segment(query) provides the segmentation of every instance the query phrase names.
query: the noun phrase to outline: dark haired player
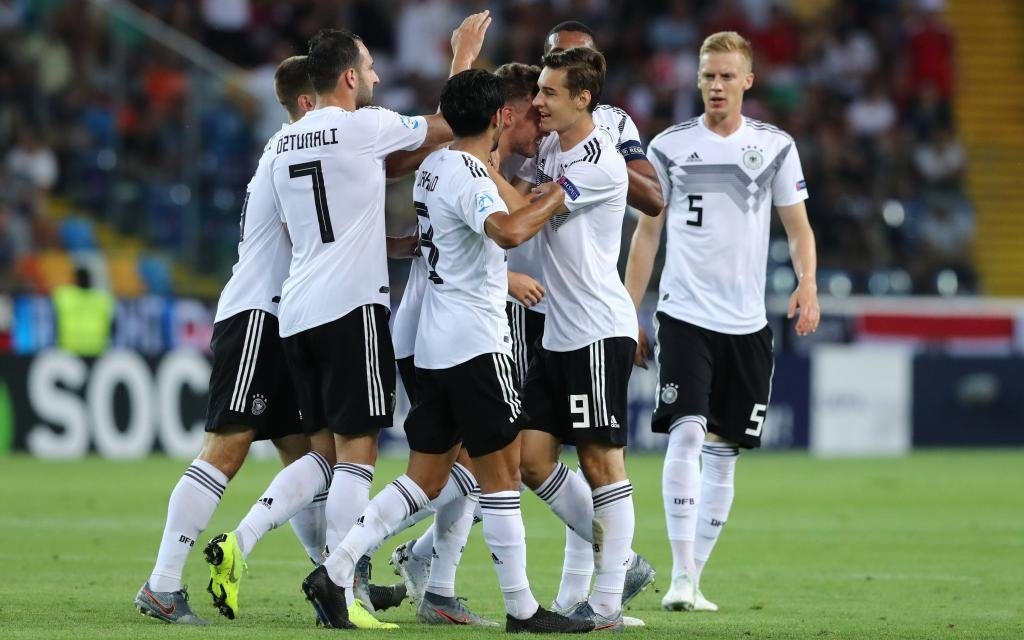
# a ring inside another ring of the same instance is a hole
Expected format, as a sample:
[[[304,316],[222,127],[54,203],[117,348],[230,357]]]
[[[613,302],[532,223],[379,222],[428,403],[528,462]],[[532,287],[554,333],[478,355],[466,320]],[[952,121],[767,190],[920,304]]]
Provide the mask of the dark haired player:
[[[514,373],[508,326],[503,310],[508,281],[503,248],[514,247],[538,232],[563,201],[559,189],[545,189],[510,215],[485,167],[500,135],[499,110],[504,102],[503,81],[487,71],[469,70],[451,77],[441,95],[441,111],[457,136],[451,146],[428,155],[416,173],[414,193],[428,285],[421,310],[415,352],[417,401],[405,424],[411,452],[406,473],[385,487],[372,501],[337,549],[302,584],[308,599],[337,627],[350,625],[345,609],[359,606],[350,596],[356,561],[441,491],[461,447],[469,451],[480,484],[484,534],[494,560],[507,611],[507,632],[584,632],[593,629],[592,623],[573,621],[540,608],[532,594],[526,574],[525,534],[519,504],[519,430],[525,419]]]
[[[285,465],[309,452],[309,441],[302,430],[290,377],[284,371],[284,357],[277,331],[278,298],[287,272],[291,246],[277,218],[267,168],[269,154],[279,134],[275,134],[268,142],[243,201],[237,264],[219,299],[211,347],[213,353],[206,435],[202,450],[183,475],[170,496],[164,532],[153,572],[134,600],[141,613],[172,623],[205,624],[191,609],[181,579],[186,560],[199,534],[205,529],[229,481],[241,467],[254,440],[272,439]],[[275,73],[275,89],[279,101],[293,123],[313,108],[315,97],[308,79],[305,56],[294,56],[282,61]],[[311,559],[318,560],[323,546],[323,503],[327,494],[322,491],[295,512],[290,521]],[[234,601],[228,607],[233,612],[238,603]]]
[[[451,139],[451,130],[439,114],[411,118],[369,105],[378,80],[370,54],[359,37],[345,30],[323,29],[310,40],[307,69],[316,95],[316,108],[301,121],[288,126],[278,135],[268,161],[275,203],[292,241],[291,263],[281,293],[279,330],[294,381],[305,432],[311,434],[312,451],[280,472],[235,531],[216,536],[207,547],[214,590],[237,603],[238,581],[245,558],[262,535],[285,521],[300,507],[330,486],[326,508],[328,542],[343,537],[368,502],[379,429],[391,426],[395,384],[391,341],[388,328],[389,300],[384,218],[385,159],[394,152],[409,151]],[[485,13],[470,16],[478,37],[465,39],[455,58],[468,69],[478,53],[489,19]],[[357,624],[364,613],[369,624],[376,622],[361,605],[353,615]]]

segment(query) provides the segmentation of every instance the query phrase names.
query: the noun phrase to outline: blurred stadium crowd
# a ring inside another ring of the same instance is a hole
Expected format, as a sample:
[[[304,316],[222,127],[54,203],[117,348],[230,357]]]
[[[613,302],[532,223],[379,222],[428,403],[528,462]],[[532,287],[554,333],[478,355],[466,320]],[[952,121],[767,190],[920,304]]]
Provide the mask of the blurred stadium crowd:
[[[261,146],[284,119],[273,93],[273,69],[282,58],[302,51],[307,38],[322,26],[345,26],[360,34],[373,53],[381,80],[374,102],[405,113],[433,112],[448,66],[448,38],[463,15],[487,7],[495,16],[481,61],[489,67],[510,60],[538,62],[547,29],[570,16],[592,26],[611,66],[603,100],[631,113],[646,141],[667,126],[702,112],[696,86],[696,51],[706,33],[736,29],[754,42],[756,80],[744,103],[747,115],[777,124],[796,137],[811,195],[808,211],[818,239],[822,293],[965,293],[974,287],[971,253],[974,221],[963,183],[967,159],[956,130],[951,101],[956,85],[954,40],[941,15],[942,0],[832,2],[827,0],[670,0],[630,3],[590,0],[459,2],[444,0],[144,0],[104,3],[104,10],[85,0],[0,0],[0,227],[0,293],[46,293],[84,267],[118,295],[181,294],[213,299],[233,262],[241,200]],[[397,183],[388,190],[390,228],[396,233],[414,224],[409,184]],[[782,233],[772,244],[768,291],[788,292],[793,283]],[[180,32],[218,54],[181,44]],[[960,285],[950,289],[938,275],[950,273]]]

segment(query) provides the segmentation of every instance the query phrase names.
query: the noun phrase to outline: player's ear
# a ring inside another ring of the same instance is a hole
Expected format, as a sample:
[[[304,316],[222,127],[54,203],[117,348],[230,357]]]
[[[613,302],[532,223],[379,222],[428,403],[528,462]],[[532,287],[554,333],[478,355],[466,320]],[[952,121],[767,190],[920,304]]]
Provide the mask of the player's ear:
[[[750,89],[752,87],[754,80],[754,74],[751,72],[746,75],[743,87],[745,91]]]
[[[578,107],[583,110],[588,110],[588,106],[592,98],[591,92],[587,89],[582,89],[577,98]]]
[[[315,107],[315,97],[311,94],[300,94],[298,98],[298,105],[301,112],[307,112],[313,110]]]
[[[348,68],[342,73],[342,78],[348,88],[353,89],[357,89],[359,85],[358,80],[358,75],[355,68]]]

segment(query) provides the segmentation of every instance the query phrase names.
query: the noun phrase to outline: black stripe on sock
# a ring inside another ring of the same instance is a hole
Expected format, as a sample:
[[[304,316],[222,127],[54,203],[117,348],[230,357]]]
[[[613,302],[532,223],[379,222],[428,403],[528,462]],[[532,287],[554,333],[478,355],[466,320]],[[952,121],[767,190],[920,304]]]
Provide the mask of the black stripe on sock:
[[[633,492],[633,486],[629,484],[606,492],[593,498],[593,504],[595,509],[613,504],[631,496]]]
[[[476,485],[474,477],[463,467],[457,463],[452,467],[451,474],[459,485],[464,495],[467,495],[473,491],[473,487]]]
[[[372,484],[373,478],[373,473],[353,463],[338,463],[333,467],[336,472],[340,471],[355,476]]]
[[[332,479],[331,466],[323,456],[317,452],[313,451],[306,454],[306,456],[310,456],[318,465],[324,477],[325,487],[329,487]]]
[[[390,483],[395,487],[406,502],[408,511],[407,517],[418,511],[419,507],[417,505],[410,492],[397,480]]]
[[[739,447],[710,447],[704,446],[702,449],[702,454],[712,455],[720,457],[735,457],[739,455]]]
[[[215,483],[209,480],[204,476],[199,474],[193,467],[189,467],[184,473],[183,476],[188,478],[215,495],[216,498],[220,499],[223,495],[224,489]]]
[[[558,493],[565,481],[568,474],[568,468],[562,463],[558,463],[555,472],[549,482],[539,488],[536,492],[537,497],[546,502]]]
[[[207,479],[209,482],[218,487],[223,491],[226,485],[216,479],[210,474],[204,470],[195,465],[191,465],[187,468],[197,473],[201,476]]]

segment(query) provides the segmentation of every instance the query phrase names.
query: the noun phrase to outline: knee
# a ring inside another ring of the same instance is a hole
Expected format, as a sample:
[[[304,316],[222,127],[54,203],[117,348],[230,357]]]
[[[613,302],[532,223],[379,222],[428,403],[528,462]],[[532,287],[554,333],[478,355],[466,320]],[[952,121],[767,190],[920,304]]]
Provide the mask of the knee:
[[[230,480],[237,474],[243,463],[247,453],[247,449],[243,452],[221,447],[204,447],[198,458],[218,469]]]
[[[555,467],[556,463],[548,460],[524,459],[520,461],[520,470],[521,481],[534,491],[551,475]]]
[[[590,486],[596,488],[619,482],[626,479],[623,449],[615,447],[609,448],[605,447],[597,448],[579,448],[579,455],[580,467]]]
[[[706,433],[705,420],[702,416],[687,416],[678,419],[674,422],[669,435],[669,447],[670,453],[675,453],[684,457],[694,457],[698,455],[703,445]]]

